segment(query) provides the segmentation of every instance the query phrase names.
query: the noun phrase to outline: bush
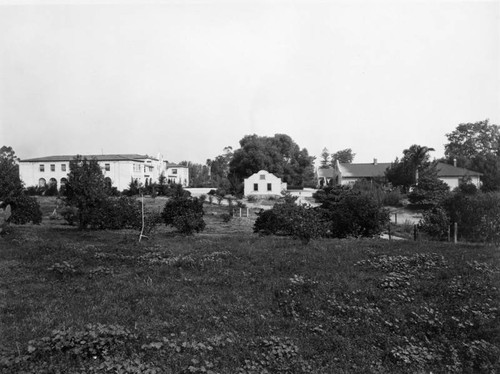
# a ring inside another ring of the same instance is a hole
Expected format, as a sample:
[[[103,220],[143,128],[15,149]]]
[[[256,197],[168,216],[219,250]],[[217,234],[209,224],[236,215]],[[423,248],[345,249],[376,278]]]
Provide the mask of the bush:
[[[34,224],[40,224],[42,221],[42,212],[39,204],[36,198],[21,194],[21,195],[9,198],[5,200],[4,205],[11,205],[12,212],[10,217],[8,221],[15,224],[26,224],[30,222]]]
[[[329,222],[330,235],[334,237],[342,238],[350,236],[358,237],[362,236],[367,237],[378,235],[382,232],[389,221],[389,212],[378,203],[375,198],[368,194],[364,194],[359,191],[354,191],[347,187],[339,186],[329,187],[317,192],[314,196],[317,201],[322,203],[318,210],[322,213],[323,218]]]
[[[88,212],[87,223],[91,229],[108,229],[113,230],[131,228],[136,229],[141,227],[141,210],[140,203],[134,198],[122,196],[118,198],[109,198],[103,201],[99,207],[95,208]]]
[[[398,207],[402,205],[402,203],[403,197],[399,189],[395,189],[395,190],[385,192],[382,198],[382,204],[385,206],[389,206]]]
[[[75,207],[69,206],[65,206],[59,210],[59,214],[67,221],[69,225],[74,225],[75,222],[78,221],[78,209]]]
[[[434,177],[420,177],[419,183],[408,195],[409,200],[412,207],[417,208],[430,209],[438,205],[449,196],[449,186],[444,182]]]
[[[254,232],[264,234],[277,234],[288,235],[307,243],[312,239],[321,237],[327,235],[327,225],[322,219],[321,214],[312,208],[304,206],[299,206],[293,203],[278,203],[271,209],[266,211],[262,210],[258,213],[258,217],[254,225]]]
[[[458,236],[463,240],[494,243],[500,242],[500,193],[485,193],[467,194],[457,191],[444,201],[442,205],[452,223],[457,223],[458,227]]]
[[[181,197],[178,196],[173,198],[166,203],[162,213],[162,217],[166,225],[175,227],[180,233],[189,234],[202,231],[205,227],[205,223],[203,219],[204,212],[203,209],[203,202],[197,198]]]
[[[432,210],[423,212],[423,217],[419,224],[419,229],[426,233],[432,238],[439,240],[447,240],[448,236],[448,230],[450,226],[450,221],[445,210],[440,207],[434,207]]]

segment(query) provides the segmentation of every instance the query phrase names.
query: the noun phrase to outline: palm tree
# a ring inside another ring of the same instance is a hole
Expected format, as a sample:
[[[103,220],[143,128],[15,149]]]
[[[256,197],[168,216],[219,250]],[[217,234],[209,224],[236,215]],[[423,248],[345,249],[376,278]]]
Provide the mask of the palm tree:
[[[429,157],[429,151],[435,151],[435,149],[426,146],[422,146],[414,144],[410,148],[403,151],[404,157],[410,164],[413,169],[414,169],[415,173],[415,185],[418,185],[419,172],[419,168],[421,167],[424,162],[428,161]]]

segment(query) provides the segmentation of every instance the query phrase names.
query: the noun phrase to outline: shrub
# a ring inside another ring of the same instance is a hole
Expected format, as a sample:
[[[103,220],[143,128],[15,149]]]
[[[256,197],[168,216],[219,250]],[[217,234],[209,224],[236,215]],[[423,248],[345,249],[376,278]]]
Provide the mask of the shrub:
[[[118,198],[109,198],[103,201],[99,207],[95,208],[88,212],[88,224],[91,229],[109,229],[113,230],[129,228],[137,229],[141,227],[141,210],[140,203],[134,198],[122,196]]]
[[[59,214],[67,221],[69,225],[74,225],[74,224],[78,219],[78,209],[75,207],[69,206],[65,206],[59,210]]]
[[[408,195],[409,200],[411,205],[416,208],[430,209],[438,205],[449,196],[449,186],[444,182],[434,177],[421,177],[418,184]]]
[[[425,232],[432,238],[440,240],[446,240],[448,235],[448,230],[450,226],[450,221],[444,209],[440,207],[434,207],[432,210],[423,212],[423,217],[419,224],[419,229]]]
[[[164,221],[167,226],[171,225],[177,229],[180,233],[189,234],[202,231],[205,227],[205,223],[203,219],[204,212],[203,209],[203,204],[198,198],[180,197],[175,197],[168,201],[165,205],[162,215]]]
[[[26,224],[30,222],[34,224],[40,224],[42,221],[42,212],[39,204],[36,198],[21,194],[21,195],[9,198],[5,200],[5,205],[11,205],[12,212],[10,217],[9,222],[16,224]]]
[[[385,192],[382,198],[382,204],[385,206],[392,206],[397,207],[402,205],[403,196],[402,195],[399,189],[395,189],[395,190]]]
[[[278,203],[271,209],[266,211],[262,210],[258,213],[258,217],[254,225],[254,232],[265,234],[277,234],[288,235],[307,243],[312,239],[318,238],[326,235],[327,231],[327,226],[318,212],[312,208],[304,206],[299,206],[293,203]]]
[[[314,196],[316,200],[322,203],[319,209],[323,216],[329,223],[330,235],[334,237],[344,238],[350,236],[358,237],[361,236],[369,237],[380,234],[384,229],[389,220],[389,212],[380,205],[372,196],[340,186],[328,187],[321,191],[318,191]]]

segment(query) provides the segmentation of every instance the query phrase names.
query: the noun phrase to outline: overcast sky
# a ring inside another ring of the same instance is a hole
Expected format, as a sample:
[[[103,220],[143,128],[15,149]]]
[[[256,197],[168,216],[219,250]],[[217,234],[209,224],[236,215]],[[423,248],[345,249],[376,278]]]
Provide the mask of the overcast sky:
[[[23,6],[0,0],[0,145],[11,145],[21,159],[59,154],[162,153],[171,163],[186,160],[201,163],[222,153],[224,146],[239,148],[239,139],[248,134],[271,136],[278,132],[288,134],[311,155],[319,157],[324,146],[332,152],[352,147],[356,162],[391,162],[413,143],[436,148],[435,157],[443,156],[446,137],[459,123],[489,120],[500,125],[500,7],[498,1],[409,1],[387,2],[201,0],[141,2],[25,2]]]

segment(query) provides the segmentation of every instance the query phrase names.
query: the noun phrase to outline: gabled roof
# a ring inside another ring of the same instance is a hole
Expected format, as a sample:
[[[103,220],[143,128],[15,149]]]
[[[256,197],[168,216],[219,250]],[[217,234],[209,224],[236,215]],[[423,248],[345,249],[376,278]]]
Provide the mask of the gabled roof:
[[[454,177],[475,176],[479,176],[483,175],[482,173],[473,171],[468,169],[457,167],[456,167],[452,165],[439,162],[436,167],[438,171],[438,177]]]
[[[151,157],[147,155],[133,154],[110,154],[106,155],[81,155],[88,159],[94,158],[98,161],[134,161],[143,162],[147,159],[156,160],[156,158]],[[19,162],[57,162],[70,161],[74,159],[77,155],[57,155],[55,156],[50,156],[28,159],[22,160]]]
[[[391,163],[339,163],[339,168],[343,178],[350,178],[348,177],[357,178],[368,178],[381,177],[385,176],[385,172],[387,168],[391,166]]]
[[[334,174],[334,169],[331,167],[327,167],[329,168],[318,168],[317,172],[318,178],[333,178]]]

